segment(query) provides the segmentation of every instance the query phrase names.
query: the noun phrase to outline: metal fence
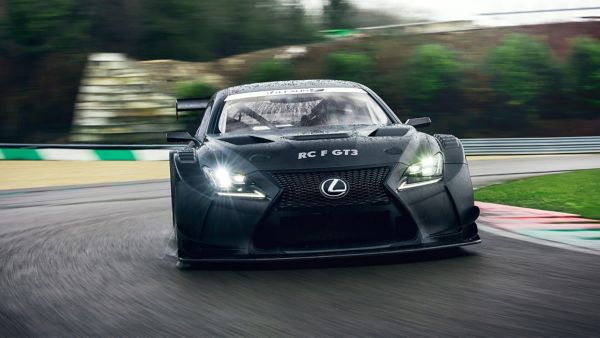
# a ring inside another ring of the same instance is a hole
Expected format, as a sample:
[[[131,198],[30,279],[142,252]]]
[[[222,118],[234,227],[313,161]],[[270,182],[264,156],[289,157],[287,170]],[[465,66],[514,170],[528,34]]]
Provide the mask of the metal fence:
[[[461,139],[465,150],[468,155],[494,155],[543,154],[566,154],[589,153],[600,153],[600,136],[590,136],[586,137],[557,137],[535,138],[493,138]]]

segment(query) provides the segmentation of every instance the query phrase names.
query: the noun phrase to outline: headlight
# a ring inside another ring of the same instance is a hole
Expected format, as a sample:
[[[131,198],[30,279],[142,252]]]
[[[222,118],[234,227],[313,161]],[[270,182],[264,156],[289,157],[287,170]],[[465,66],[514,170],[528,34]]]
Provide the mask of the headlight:
[[[262,199],[266,198],[266,195],[252,183],[248,181],[245,175],[241,173],[233,173],[225,167],[218,167],[214,170],[208,167],[203,167],[203,171],[216,190],[219,196],[239,197],[244,198]]]
[[[405,171],[399,185],[398,190],[402,190],[414,187],[435,183],[442,179],[444,159],[442,153],[437,153],[434,155],[426,156],[409,166]]]

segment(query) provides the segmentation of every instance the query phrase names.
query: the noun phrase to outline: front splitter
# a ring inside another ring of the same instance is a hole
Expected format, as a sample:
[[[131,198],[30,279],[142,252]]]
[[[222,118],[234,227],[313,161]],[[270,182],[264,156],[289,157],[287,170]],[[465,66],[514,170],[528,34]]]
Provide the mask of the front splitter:
[[[445,249],[471,245],[482,243],[478,235],[466,241],[441,245],[405,248],[393,248],[384,250],[370,251],[365,251],[314,253],[310,253],[275,256],[249,256],[239,257],[217,258],[178,258],[179,263],[225,263],[248,262],[270,262],[293,261],[320,260],[342,258],[384,256],[405,253],[412,253]]]

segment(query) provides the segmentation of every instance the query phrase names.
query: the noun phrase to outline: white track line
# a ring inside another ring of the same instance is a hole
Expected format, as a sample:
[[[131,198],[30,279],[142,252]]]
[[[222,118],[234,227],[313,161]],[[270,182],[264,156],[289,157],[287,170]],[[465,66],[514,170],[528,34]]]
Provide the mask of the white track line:
[[[46,149],[37,149],[38,153],[43,160],[67,160],[90,161],[94,161],[99,160],[99,158],[93,149],[64,149],[48,148]]]
[[[541,245],[549,246],[563,249],[573,251],[595,255],[600,255],[600,251],[596,251],[584,248],[578,247],[558,242],[540,239],[524,235],[509,231],[504,230],[491,226],[478,223],[477,225],[479,229],[492,234],[508,238],[524,241]]]
[[[132,150],[134,157],[137,161],[162,161],[169,160],[169,150],[157,149],[145,149],[143,150]]]

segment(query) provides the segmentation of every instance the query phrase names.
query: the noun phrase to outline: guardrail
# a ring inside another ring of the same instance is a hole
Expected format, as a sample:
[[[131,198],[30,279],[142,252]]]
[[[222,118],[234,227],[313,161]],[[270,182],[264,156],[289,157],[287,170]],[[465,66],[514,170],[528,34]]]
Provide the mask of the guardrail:
[[[0,143],[0,149],[4,148],[15,149],[13,148],[30,149],[92,149],[115,150],[128,150],[151,149],[177,149],[183,147],[182,145],[166,144],[82,144],[43,144],[21,143]]]
[[[40,144],[18,143],[0,143],[0,159],[13,160],[136,160],[140,161],[157,160],[168,160],[168,150],[183,147],[182,145],[156,144],[152,145],[122,144],[115,145],[105,144]],[[538,138],[485,138],[461,139],[467,155],[518,155],[559,154],[600,153],[600,136],[588,136],[586,137],[560,137]]]
[[[560,154],[595,153],[600,153],[600,136],[588,136],[584,137],[556,137],[534,138],[484,138],[462,139],[463,146],[467,155],[511,155]]]

